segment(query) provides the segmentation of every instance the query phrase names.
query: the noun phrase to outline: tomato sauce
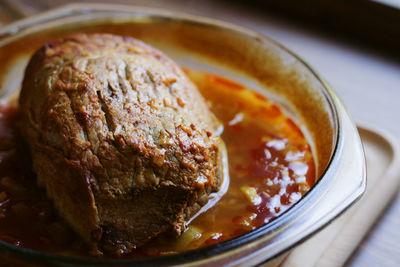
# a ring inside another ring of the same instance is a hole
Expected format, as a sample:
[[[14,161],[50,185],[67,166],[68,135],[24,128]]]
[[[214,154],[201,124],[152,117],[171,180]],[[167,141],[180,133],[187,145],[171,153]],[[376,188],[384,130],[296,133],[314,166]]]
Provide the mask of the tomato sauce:
[[[211,245],[239,236],[269,222],[284,212],[299,200],[315,182],[315,166],[310,146],[300,129],[293,120],[286,116],[278,106],[264,96],[249,89],[240,84],[222,77],[193,70],[185,70],[187,74],[197,86],[208,102],[212,110],[224,125],[223,139],[227,147],[230,179],[230,185],[228,191],[216,205],[192,221],[183,235],[177,239],[166,235],[153,240],[143,247],[121,256],[127,258],[164,255]],[[27,150],[17,132],[18,109],[11,105],[1,105],[0,110],[0,240],[22,247],[65,255],[90,256],[89,251],[79,238],[58,215],[51,202],[46,197],[45,191],[37,186]]]

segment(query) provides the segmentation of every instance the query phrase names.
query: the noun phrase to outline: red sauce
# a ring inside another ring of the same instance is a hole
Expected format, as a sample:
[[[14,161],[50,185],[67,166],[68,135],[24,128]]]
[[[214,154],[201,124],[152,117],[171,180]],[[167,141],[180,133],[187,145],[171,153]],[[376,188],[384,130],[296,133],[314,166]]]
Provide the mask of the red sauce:
[[[187,231],[177,240],[164,236],[152,241],[147,245],[122,257],[137,257],[161,255],[208,246],[236,237],[254,229],[276,218],[300,199],[315,182],[315,167],[310,147],[299,127],[281,111],[279,107],[262,95],[254,92],[235,82],[222,77],[186,69],[187,74],[196,84],[209,103],[212,110],[224,125],[223,138],[227,146],[229,163],[230,185],[228,192],[214,207],[197,217],[189,226]],[[57,214],[51,203],[46,197],[45,192],[36,185],[28,153],[16,131],[18,112],[17,108],[10,106],[0,106],[0,239],[18,246],[60,254],[73,255],[90,255],[86,247]]]

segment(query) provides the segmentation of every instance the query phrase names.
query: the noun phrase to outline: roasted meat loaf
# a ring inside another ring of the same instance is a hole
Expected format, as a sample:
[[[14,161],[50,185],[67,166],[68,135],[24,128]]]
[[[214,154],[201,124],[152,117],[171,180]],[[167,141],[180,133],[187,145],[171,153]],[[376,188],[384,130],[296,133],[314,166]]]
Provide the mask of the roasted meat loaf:
[[[211,112],[197,89],[174,62],[159,51],[133,38],[104,34],[79,34],[47,43],[34,54],[27,67],[19,100],[21,116],[20,130],[29,147],[39,185],[44,187],[60,214],[83,239],[98,253],[105,252],[122,253],[142,244],[160,234],[170,231],[179,235],[185,228],[185,223],[207,202],[211,193],[219,190],[223,177],[222,152],[224,148],[220,135],[220,124]]]

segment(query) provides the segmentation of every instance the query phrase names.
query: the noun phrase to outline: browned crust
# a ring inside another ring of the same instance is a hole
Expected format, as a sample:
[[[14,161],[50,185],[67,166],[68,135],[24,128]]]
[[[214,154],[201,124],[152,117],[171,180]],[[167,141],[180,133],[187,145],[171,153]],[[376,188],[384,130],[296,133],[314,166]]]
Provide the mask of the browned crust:
[[[106,34],[79,34],[48,43],[34,54],[27,68],[20,97],[21,117],[21,132],[29,144],[39,183],[46,187],[48,194],[53,200],[60,213],[83,238],[87,242],[96,248],[99,242],[101,247],[109,246],[124,250],[143,243],[162,232],[172,228],[179,234],[184,228],[184,222],[191,207],[197,207],[200,197],[216,190],[220,179],[220,137],[215,134],[218,122],[195,87],[186,77],[177,65],[159,51],[135,39]]]

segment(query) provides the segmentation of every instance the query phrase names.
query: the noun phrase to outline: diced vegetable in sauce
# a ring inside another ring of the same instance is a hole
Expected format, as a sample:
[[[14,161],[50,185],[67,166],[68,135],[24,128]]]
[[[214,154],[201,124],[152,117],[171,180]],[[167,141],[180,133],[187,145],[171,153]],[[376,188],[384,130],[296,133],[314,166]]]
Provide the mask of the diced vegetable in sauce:
[[[254,205],[258,205],[261,204],[262,200],[260,196],[259,196],[255,187],[245,186],[243,186],[240,188],[243,193],[244,193],[245,197],[249,200],[250,204]]]

